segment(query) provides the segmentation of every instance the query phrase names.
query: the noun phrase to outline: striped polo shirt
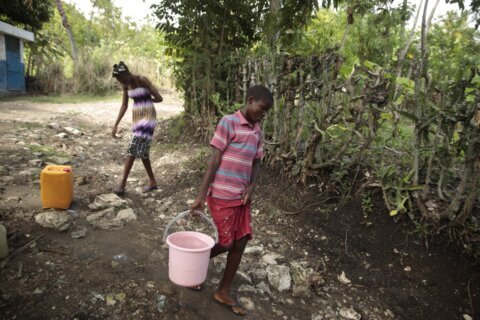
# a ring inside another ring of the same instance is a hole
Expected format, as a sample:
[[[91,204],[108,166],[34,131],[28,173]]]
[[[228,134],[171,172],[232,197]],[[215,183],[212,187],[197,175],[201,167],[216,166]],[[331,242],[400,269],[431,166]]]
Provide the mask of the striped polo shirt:
[[[263,157],[263,144],[260,123],[249,124],[239,109],[235,114],[224,116],[217,125],[216,131],[210,143],[210,145],[222,151],[221,163],[210,186],[209,195],[215,198],[230,200],[241,199],[244,190],[250,185],[253,161]]]

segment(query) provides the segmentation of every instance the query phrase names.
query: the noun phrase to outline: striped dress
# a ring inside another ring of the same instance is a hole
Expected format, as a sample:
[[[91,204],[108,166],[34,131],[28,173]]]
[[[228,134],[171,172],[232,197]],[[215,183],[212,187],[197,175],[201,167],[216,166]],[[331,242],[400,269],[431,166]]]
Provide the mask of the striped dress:
[[[153,134],[157,124],[156,113],[152,100],[150,91],[142,86],[134,89],[128,90],[128,97],[134,100],[132,113],[133,117],[133,127],[132,125],[133,136],[128,149],[128,154],[137,157],[135,158],[149,159],[149,151]]]

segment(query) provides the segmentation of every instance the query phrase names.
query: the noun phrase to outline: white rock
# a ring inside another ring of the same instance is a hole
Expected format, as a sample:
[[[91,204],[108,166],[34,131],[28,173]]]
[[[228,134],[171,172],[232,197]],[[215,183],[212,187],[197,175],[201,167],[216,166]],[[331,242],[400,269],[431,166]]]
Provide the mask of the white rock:
[[[259,254],[263,252],[263,247],[259,246],[250,246],[252,247],[247,247],[244,252],[246,254],[252,254],[254,255]]]
[[[319,312],[312,314],[311,319],[312,320],[322,320],[324,319],[323,314],[324,313],[320,313]]]
[[[267,277],[267,273],[265,269],[259,268],[255,269],[251,272],[251,273],[254,278],[258,280],[263,280]]]
[[[386,315],[391,318],[395,318],[395,316],[393,312],[389,309],[386,309],[385,314]]]
[[[67,139],[68,137],[69,136],[65,133],[64,132],[60,133],[54,136],[57,138],[62,139]]]
[[[340,316],[341,316],[346,319],[353,320],[361,320],[361,315],[352,308],[350,308],[342,307],[339,311]]]
[[[61,126],[57,123],[56,123],[52,122],[54,123],[50,123],[46,126],[49,128],[54,129],[59,129],[60,127]]]
[[[254,287],[250,285],[242,284],[238,289],[239,292],[248,292],[255,293],[256,295],[257,291]]]
[[[262,294],[266,294],[271,295],[271,291],[268,285],[263,281],[260,282],[260,283],[256,285],[256,288],[258,292]]]
[[[253,301],[246,297],[241,297],[240,296],[239,301],[244,307],[247,311],[250,311],[254,310],[255,306],[253,302]]]
[[[137,217],[133,209],[129,208],[127,208],[119,211],[116,217],[117,220],[125,221],[125,222],[138,220],[137,219]]]
[[[73,239],[77,239],[84,238],[86,235],[86,228],[82,228],[82,229],[75,231],[71,232],[71,236]]]
[[[268,265],[277,265],[277,260],[285,259],[284,258],[284,257],[276,253],[272,253],[270,252],[262,256],[261,260]]]
[[[70,127],[65,127],[64,130],[68,133],[72,134],[76,136],[82,135],[82,132],[77,129]]]
[[[124,224],[124,222],[119,220],[111,219],[99,219],[101,220],[97,220],[90,222],[92,226],[93,226],[99,229],[106,230],[117,230],[122,228]]]
[[[406,266],[404,269],[405,272],[410,272],[411,271],[411,267],[410,266]]]
[[[189,206],[193,204],[195,200],[194,199],[190,199],[186,201],[187,205],[189,205]]]
[[[291,272],[294,285],[293,284],[292,293],[293,297],[306,296],[310,296],[310,289],[309,276],[315,272],[312,268],[309,268],[305,262],[298,262],[294,261],[290,263]]]
[[[291,280],[290,269],[288,266],[280,265],[269,265],[267,268],[267,275],[269,283],[277,290],[281,292],[284,291],[289,290],[291,286]]]
[[[48,161],[52,162],[53,164],[60,165],[65,165],[70,164],[70,160],[67,158],[55,156],[53,156],[48,158]]]
[[[28,162],[30,166],[34,167],[38,167],[42,166],[43,162],[41,159],[33,159]]]
[[[11,176],[4,176],[0,178],[0,180],[1,182],[7,184],[5,183],[9,183],[13,181],[14,181],[15,178]]]
[[[336,278],[341,282],[339,283],[346,284],[351,284],[351,282],[346,276],[344,271],[342,271],[341,275],[340,275]]]
[[[67,230],[70,225],[70,218],[67,212],[61,211],[48,211],[46,212],[41,212],[35,216],[35,221],[42,226],[46,228],[50,228],[54,229],[58,231],[63,231]]]
[[[40,287],[42,288],[36,288],[33,293],[37,295],[42,294],[44,293],[45,289],[45,287]]]
[[[250,277],[250,276],[245,273],[241,271],[237,271],[237,275],[241,277],[244,280],[249,283],[252,283],[252,281]]]
[[[466,320],[473,320],[473,319],[470,315],[466,314],[463,314],[463,319]]]
[[[95,198],[94,202],[89,205],[88,207],[92,210],[98,210],[110,207],[119,207],[126,206],[127,202],[127,201],[112,193],[113,194],[105,194],[99,195]]]
[[[88,215],[86,219],[89,222],[95,221],[105,217],[106,218],[111,219],[115,218],[115,208],[111,207],[102,211],[92,214]]]
[[[18,173],[18,175],[25,177],[29,177],[34,175],[38,175],[40,174],[40,170],[35,168],[31,168],[29,169],[23,170]]]
[[[116,219],[115,208],[112,207],[96,213],[87,216],[87,221],[93,226],[99,229],[108,230],[114,230],[122,228],[125,222]]]

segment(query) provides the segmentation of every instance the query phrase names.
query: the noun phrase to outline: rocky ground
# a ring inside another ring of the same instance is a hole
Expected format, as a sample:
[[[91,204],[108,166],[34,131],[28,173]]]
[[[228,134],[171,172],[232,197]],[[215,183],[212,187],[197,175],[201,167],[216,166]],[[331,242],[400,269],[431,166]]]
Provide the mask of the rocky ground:
[[[122,173],[123,152],[128,142],[129,112],[123,123],[122,139],[114,140],[108,135],[120,103],[115,102],[63,105],[35,104],[18,101],[0,103],[2,138],[0,142],[0,221],[7,229],[11,256],[0,261],[0,316],[4,319],[235,319],[234,315],[210,298],[219,281],[226,257],[212,260],[204,291],[196,292],[173,285],[168,279],[168,248],[161,242],[166,224],[194,200],[209,150],[207,144],[196,142],[179,142],[173,139],[168,120],[164,120],[157,131],[151,157],[160,188],[153,193],[141,194],[141,188],[147,181],[141,163],[136,163],[129,181],[127,196],[121,199],[110,192]],[[328,198],[316,184],[301,189],[266,168],[260,177],[260,186],[253,208],[255,234],[247,249],[234,285],[238,298],[249,311],[248,319],[473,319],[480,308],[478,267],[458,252],[454,246],[440,242],[425,247],[425,242],[405,224],[391,220],[374,194],[371,213],[364,215],[360,195],[355,195],[352,201],[340,206],[333,197]],[[75,202],[68,211],[41,210],[39,175],[41,168],[48,163],[73,165],[75,180]],[[166,102],[157,106],[159,118],[166,119],[182,111],[174,92],[164,92]],[[194,219],[181,220],[172,230],[197,230],[212,233],[207,224]]]

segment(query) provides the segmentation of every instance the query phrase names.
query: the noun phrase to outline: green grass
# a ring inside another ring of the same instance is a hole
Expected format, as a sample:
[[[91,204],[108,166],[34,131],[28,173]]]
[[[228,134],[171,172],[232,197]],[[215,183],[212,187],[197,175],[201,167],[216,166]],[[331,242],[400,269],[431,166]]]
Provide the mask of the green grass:
[[[65,153],[57,151],[54,149],[50,147],[46,146],[41,146],[29,144],[29,145],[26,146],[33,152],[39,152],[43,154],[48,157],[56,156],[60,157],[64,157],[68,158],[68,155]]]
[[[174,139],[178,139],[185,133],[186,127],[186,122],[184,117],[183,113],[179,115],[172,118],[170,124],[169,129],[170,137],[171,135]]]
[[[83,103],[103,101],[117,100],[122,97],[117,93],[113,93],[105,96],[89,95],[84,94],[74,95],[30,95],[11,97],[6,97],[0,98],[0,102],[25,101],[35,103],[63,104],[70,103]]]
[[[192,150],[195,154],[189,159],[183,162],[183,166],[184,165],[189,168],[202,172],[204,172],[207,168],[208,157],[211,151],[209,147],[201,147],[197,150]]]

